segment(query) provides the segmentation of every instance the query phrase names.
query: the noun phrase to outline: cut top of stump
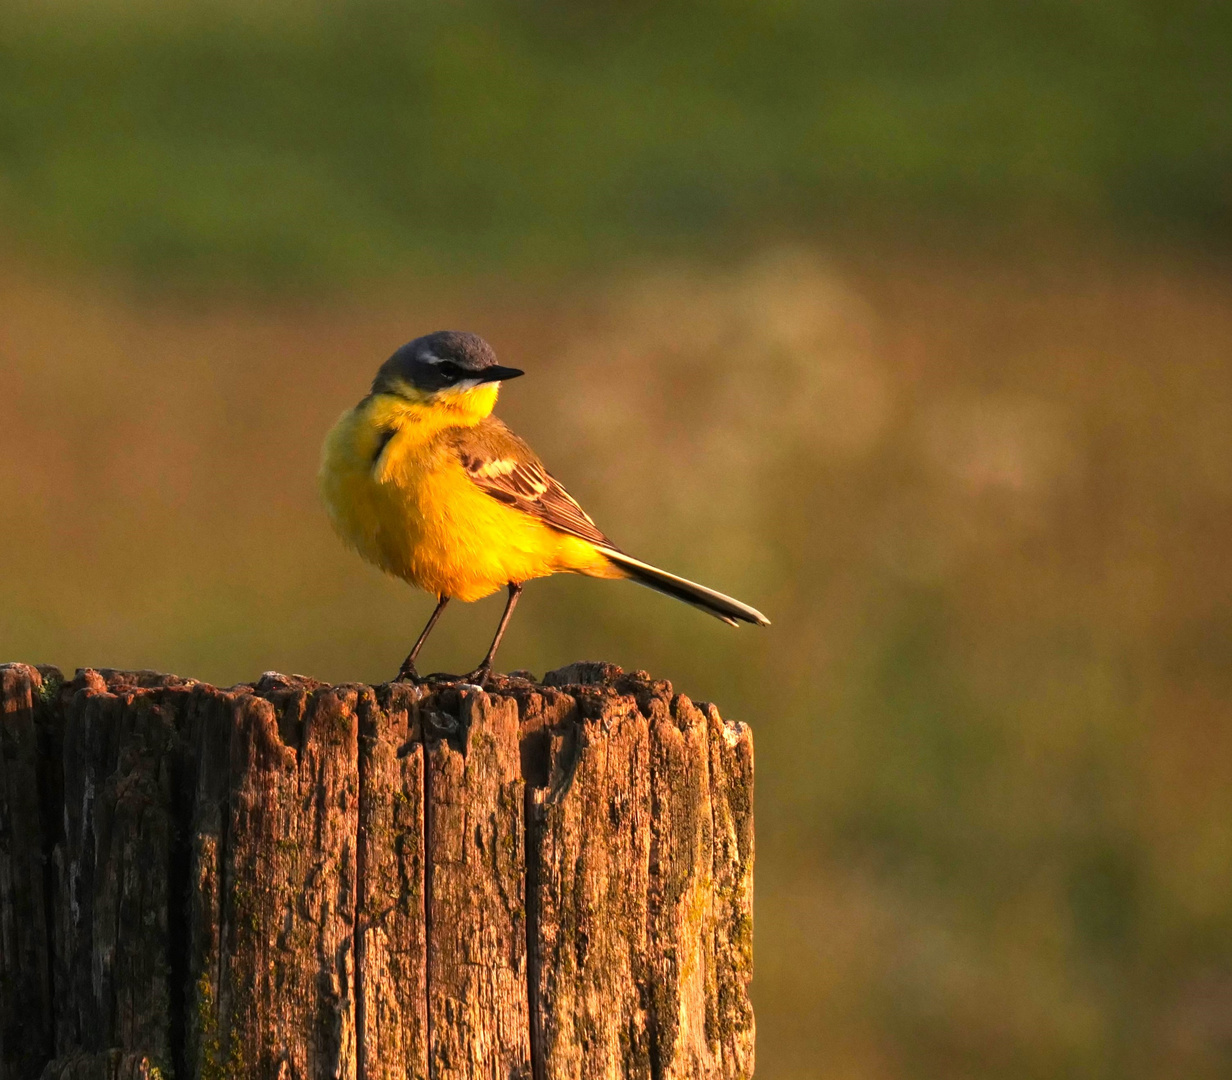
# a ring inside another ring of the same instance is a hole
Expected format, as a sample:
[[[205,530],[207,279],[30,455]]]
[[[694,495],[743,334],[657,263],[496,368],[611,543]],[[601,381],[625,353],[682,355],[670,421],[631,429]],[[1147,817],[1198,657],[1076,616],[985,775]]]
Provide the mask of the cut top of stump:
[[[753,1072],[752,957],[752,746],[750,730],[641,673],[587,662],[551,672],[542,680],[496,675],[485,691],[453,684],[332,685],[275,673],[228,689],[152,672],[84,670],[68,681],[51,668],[0,665],[0,894],[0,1080],[38,1077],[353,1078],[748,1077]]]

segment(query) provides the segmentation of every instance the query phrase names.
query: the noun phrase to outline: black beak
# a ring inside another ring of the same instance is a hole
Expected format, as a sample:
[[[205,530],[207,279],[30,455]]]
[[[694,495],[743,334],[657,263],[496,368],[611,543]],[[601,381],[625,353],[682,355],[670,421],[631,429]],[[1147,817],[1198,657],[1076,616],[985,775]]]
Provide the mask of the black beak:
[[[494,365],[481,370],[476,377],[480,383],[496,382],[509,380],[523,375],[524,371],[516,368]]]

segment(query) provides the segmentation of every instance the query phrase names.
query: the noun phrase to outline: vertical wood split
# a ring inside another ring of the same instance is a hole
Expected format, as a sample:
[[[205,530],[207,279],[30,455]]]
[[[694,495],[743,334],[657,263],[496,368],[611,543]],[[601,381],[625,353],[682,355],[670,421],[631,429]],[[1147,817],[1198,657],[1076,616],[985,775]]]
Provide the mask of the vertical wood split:
[[[328,685],[274,674],[228,690],[148,672],[84,671],[66,683],[53,669],[0,665],[0,1080],[254,1077],[259,1080],[644,1078],[751,1077],[752,746],[749,730],[645,677],[602,664],[580,664],[549,674],[542,683],[498,677],[486,693],[462,687]]]

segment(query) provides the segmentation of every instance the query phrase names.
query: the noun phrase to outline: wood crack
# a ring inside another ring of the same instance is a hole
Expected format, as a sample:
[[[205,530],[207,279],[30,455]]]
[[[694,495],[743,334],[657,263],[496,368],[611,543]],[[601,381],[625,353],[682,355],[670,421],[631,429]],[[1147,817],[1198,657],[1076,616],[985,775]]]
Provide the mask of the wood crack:
[[[582,663],[533,681],[496,676],[486,693],[448,688],[334,686],[268,673],[255,683],[225,690],[146,672],[81,671],[57,692],[39,696],[38,673],[18,664],[0,667],[0,822],[0,924],[23,927],[19,948],[0,953],[0,1080],[90,1080],[137,1080],[155,1066],[181,1080],[433,1080],[586,1078],[590,1080],[731,1080],[751,1076],[752,756],[748,732],[642,674]]]

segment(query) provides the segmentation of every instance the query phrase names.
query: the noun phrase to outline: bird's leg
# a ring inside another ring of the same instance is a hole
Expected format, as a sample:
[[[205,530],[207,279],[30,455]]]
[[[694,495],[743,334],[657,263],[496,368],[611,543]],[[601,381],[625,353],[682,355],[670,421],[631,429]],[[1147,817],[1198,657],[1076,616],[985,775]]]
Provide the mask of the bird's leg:
[[[491,672],[493,661],[502,638],[523,588],[522,584],[510,582],[507,587],[509,595],[505,609],[488,652],[478,668],[464,677],[462,681],[480,686],[484,685]]]
[[[450,599],[448,596],[443,596],[439,600],[427,623],[401,667],[394,681],[407,681],[418,682],[419,678],[415,664],[416,659],[420,651]]]

